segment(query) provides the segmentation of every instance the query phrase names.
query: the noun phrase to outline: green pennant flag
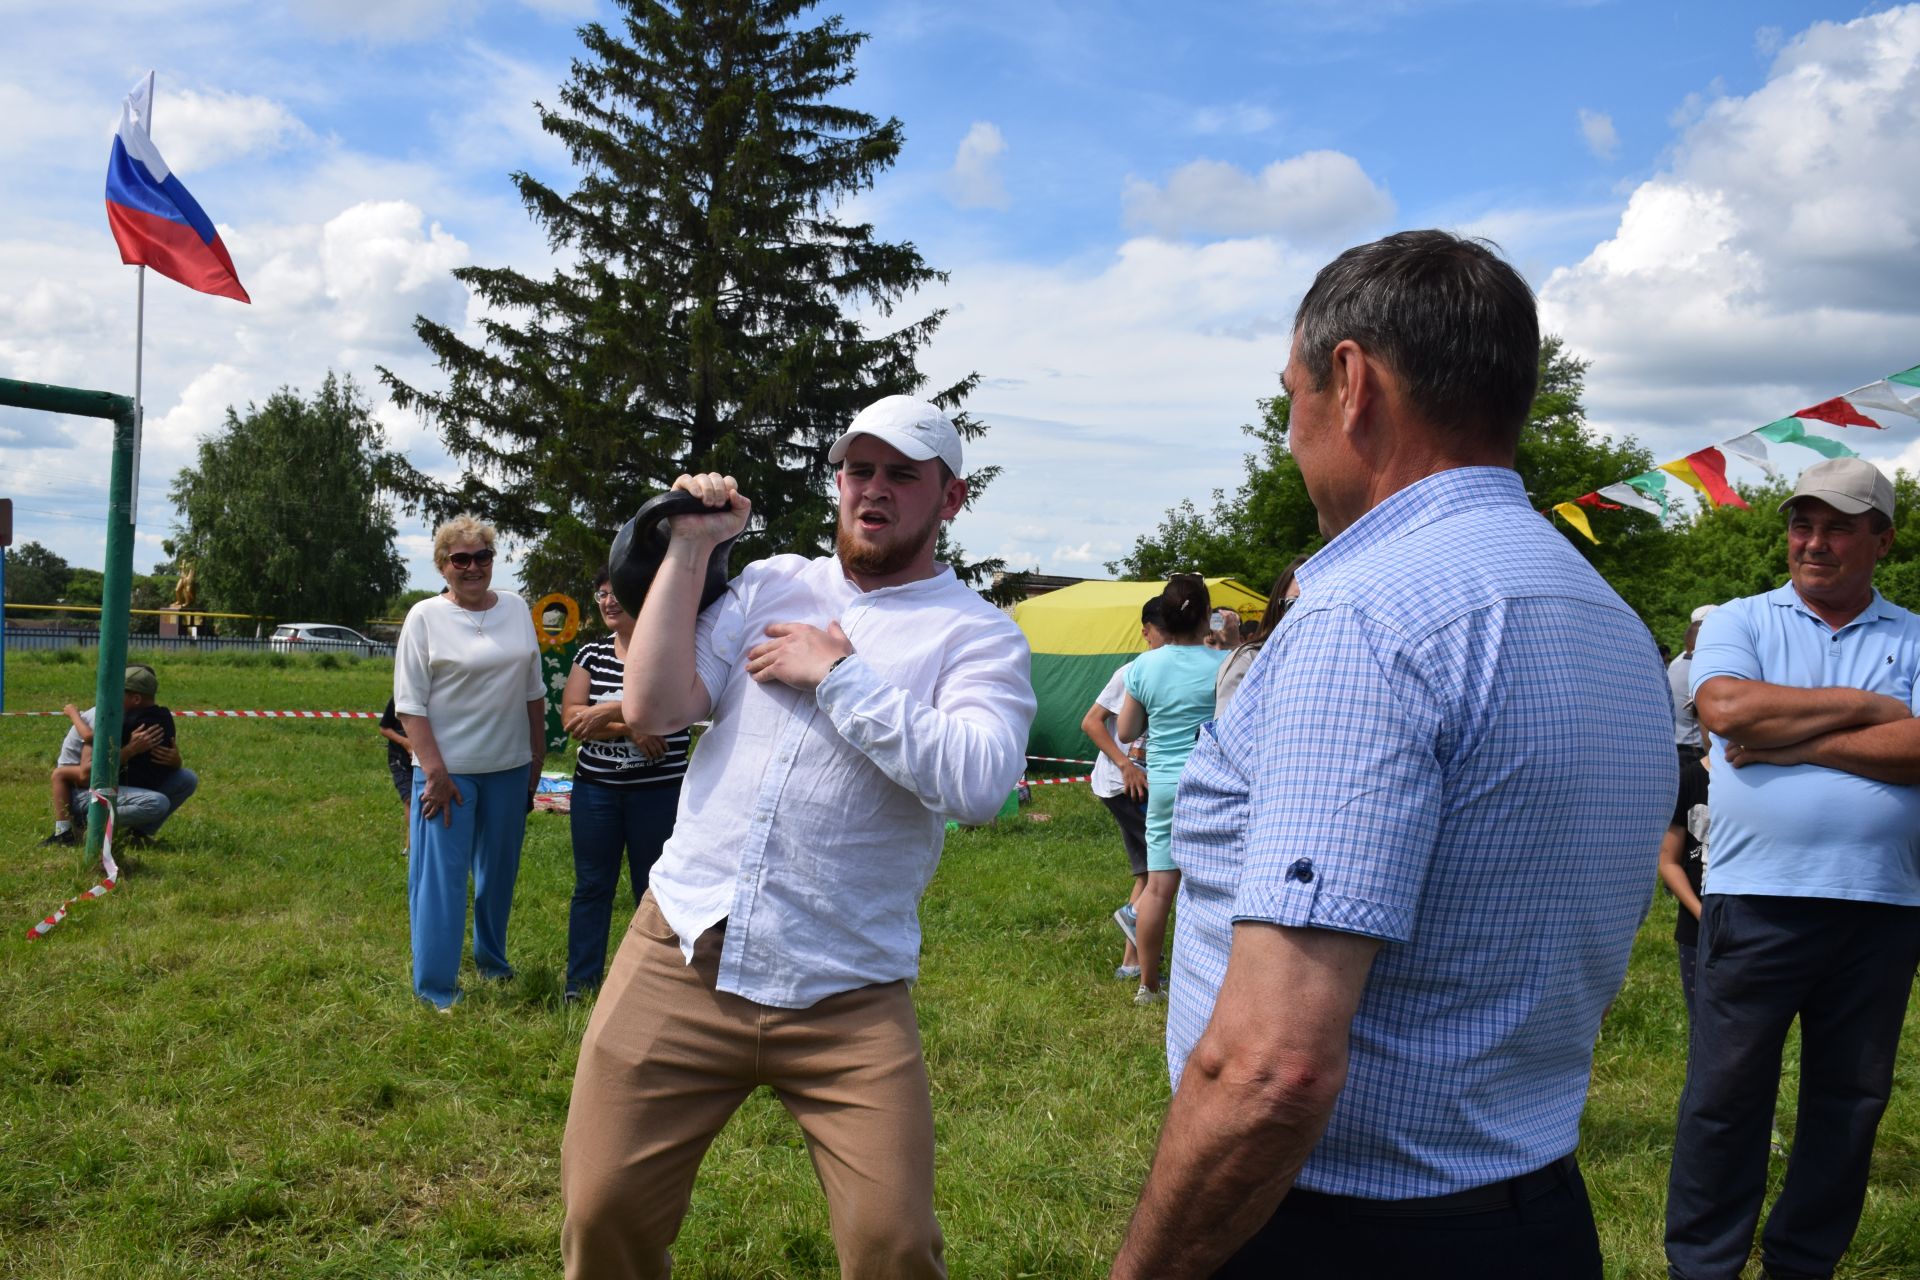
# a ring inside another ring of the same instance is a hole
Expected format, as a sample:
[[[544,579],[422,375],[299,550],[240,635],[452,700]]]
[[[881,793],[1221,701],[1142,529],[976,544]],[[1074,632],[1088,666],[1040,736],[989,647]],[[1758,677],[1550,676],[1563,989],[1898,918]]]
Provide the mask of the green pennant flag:
[[[1892,375],[1886,380],[1893,382],[1914,386],[1920,386],[1920,364],[1899,373]]]
[[[1796,444],[1813,450],[1828,458],[1849,457],[1858,456],[1855,451],[1833,439],[1808,433],[1800,420],[1788,417],[1761,427],[1752,433],[1776,442]]]
[[[1624,482],[1660,505],[1661,517],[1664,521],[1668,516],[1669,499],[1666,486],[1666,475],[1658,471],[1653,471],[1629,478]]]

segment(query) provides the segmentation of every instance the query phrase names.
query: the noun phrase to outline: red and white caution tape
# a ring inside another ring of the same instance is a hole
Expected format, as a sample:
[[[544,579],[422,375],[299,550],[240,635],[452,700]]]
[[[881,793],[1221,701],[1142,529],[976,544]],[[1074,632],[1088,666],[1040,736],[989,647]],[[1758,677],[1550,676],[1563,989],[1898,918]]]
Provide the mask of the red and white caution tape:
[[[57,909],[27,931],[27,941],[32,942],[42,938],[67,917],[70,908],[81,901],[103,897],[117,887],[121,873],[113,857],[112,848],[115,825],[115,809],[113,796],[109,793],[90,791],[74,798],[90,802],[97,800],[107,808],[107,819],[101,854],[104,879],[83,893],[62,903]]]
[[[1048,762],[1088,765],[1092,765],[1099,762],[1092,760],[1032,755],[1028,755],[1026,759]]]
[[[240,710],[174,710],[171,714],[177,718],[314,719],[361,720],[378,720],[381,713],[362,711],[280,710]],[[0,714],[10,717],[65,717],[63,711],[8,711]]]
[[[1030,786],[1037,786],[1082,783],[1088,783],[1093,780],[1089,774],[1085,776],[1045,778],[1041,779],[1026,779],[1023,785]]]

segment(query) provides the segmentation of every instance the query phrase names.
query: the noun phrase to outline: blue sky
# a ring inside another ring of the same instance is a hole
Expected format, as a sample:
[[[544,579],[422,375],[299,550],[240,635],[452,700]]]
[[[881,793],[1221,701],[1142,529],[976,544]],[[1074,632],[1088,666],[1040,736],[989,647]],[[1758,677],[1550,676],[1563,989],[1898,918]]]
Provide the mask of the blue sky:
[[[1546,324],[1588,359],[1591,419],[1672,458],[1920,360],[1920,6],[1764,3],[1484,3],[1438,0],[1163,5],[992,0],[940,4],[893,1],[818,8],[871,35],[842,102],[904,121],[901,162],[846,211],[919,248],[950,280],[905,307],[951,309],[923,366],[937,386],[971,370],[986,379],[970,407],[993,428],[972,456],[1006,471],[955,530],[967,550],[1050,572],[1096,575],[1178,500],[1234,487],[1256,398],[1275,392],[1293,306],[1315,269],[1341,248],[1397,227],[1435,225],[1494,237],[1539,291]],[[118,0],[64,8],[1,0],[0,107],[12,123],[0,148],[0,376],[130,390],[134,283],[108,236],[99,193],[120,97],[149,66],[159,71],[154,140],[224,232],[254,307],[150,281],[139,567],[148,567],[172,521],[165,485],[227,409],[338,370],[366,386],[394,440],[427,469],[448,470],[437,440],[379,396],[375,364],[430,383],[436,375],[409,330],[414,314],[469,326],[478,314],[449,271],[468,262],[542,270],[550,251],[514,199],[506,174],[522,167],[564,183],[566,159],[538,130],[530,101],[555,101],[583,19],[615,17],[602,0]],[[101,563],[105,483],[101,427],[0,410],[0,464],[17,507],[16,541],[40,540],[82,566]],[[1876,460],[1920,470],[1919,423],[1890,417],[1891,431],[1848,440]],[[404,519],[402,544],[419,583],[431,579],[423,529]]]

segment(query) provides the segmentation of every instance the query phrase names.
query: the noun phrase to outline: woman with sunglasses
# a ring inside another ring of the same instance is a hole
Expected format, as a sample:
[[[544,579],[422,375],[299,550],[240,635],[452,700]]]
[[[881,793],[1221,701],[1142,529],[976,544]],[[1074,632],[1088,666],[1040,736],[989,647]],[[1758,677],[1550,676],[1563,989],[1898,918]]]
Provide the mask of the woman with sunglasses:
[[[413,605],[404,623],[396,653],[394,700],[415,760],[408,893],[415,993],[444,1012],[460,998],[458,976],[465,928],[468,879],[472,877],[474,961],[483,979],[506,980],[514,975],[506,956],[506,933],[526,822],[544,759],[545,693],[530,610],[518,595],[492,588],[495,529],[466,512],[438,526],[433,556],[449,590]]]
[[[594,580],[594,599],[610,635],[580,646],[562,695],[562,720],[568,732],[579,744],[569,812],[576,882],[570,908],[565,998],[570,1003],[599,988],[604,974],[609,928],[624,850],[635,906],[648,886],[650,871],[674,825],[690,739],[686,727],[663,737],[630,732],[620,715],[624,667],[636,619],[622,608],[609,587],[609,571],[603,567]]]

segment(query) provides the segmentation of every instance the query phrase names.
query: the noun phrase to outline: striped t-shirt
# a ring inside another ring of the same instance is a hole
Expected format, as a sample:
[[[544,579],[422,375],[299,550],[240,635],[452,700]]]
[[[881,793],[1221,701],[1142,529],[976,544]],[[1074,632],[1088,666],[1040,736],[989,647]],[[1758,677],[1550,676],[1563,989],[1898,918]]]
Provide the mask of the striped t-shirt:
[[[656,762],[651,762],[626,737],[584,742],[578,746],[575,779],[588,779],[600,784],[623,787],[678,782],[687,769],[690,735],[685,728],[665,736],[668,751]],[[574,656],[574,665],[589,674],[589,702],[596,704],[620,701],[625,663],[615,654],[612,636],[583,644]]]

